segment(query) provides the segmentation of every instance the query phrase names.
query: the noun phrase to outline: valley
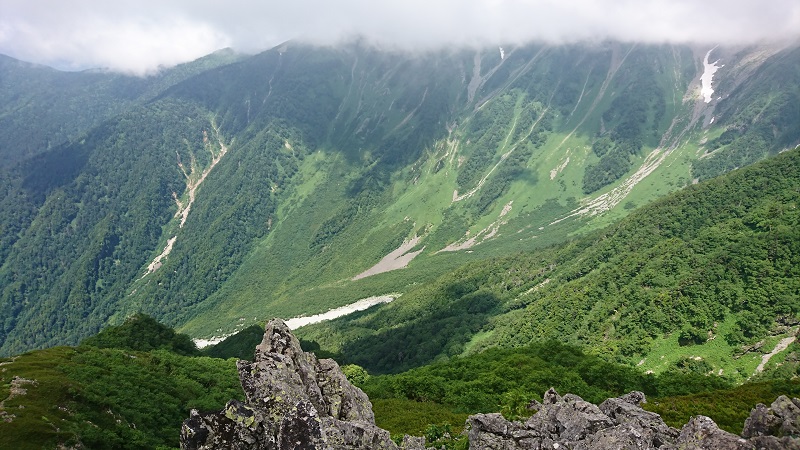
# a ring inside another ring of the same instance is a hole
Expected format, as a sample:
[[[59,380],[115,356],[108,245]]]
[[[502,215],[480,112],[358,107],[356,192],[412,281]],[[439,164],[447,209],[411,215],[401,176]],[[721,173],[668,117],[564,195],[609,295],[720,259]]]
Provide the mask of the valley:
[[[358,39],[333,47],[290,41],[253,56],[223,52],[143,78],[103,72],[68,73],[0,58],[0,112],[4,141],[0,171],[0,404],[1,445],[19,445],[32,432],[40,446],[85,443],[123,447],[171,445],[188,408],[220,409],[229,398],[241,399],[234,358],[251,359],[269,318],[283,317],[305,350],[335,359],[375,403],[375,412],[395,438],[407,432],[441,437],[469,414],[502,411],[507,418],[524,418],[526,405],[551,387],[597,402],[636,389],[659,400],[652,406],[670,424],[683,423],[701,407],[731,432],[753,404],[800,392],[795,381],[800,365],[800,209],[800,47],[793,45],[730,46],[627,43],[513,44],[409,52],[381,49]],[[36,126],[36,116],[63,124]]]
[[[468,263],[511,253],[549,248],[610,225],[638,207],[705,177],[694,172],[741,150],[729,136],[738,118],[728,104],[748,90],[750,76],[766,76],[771,60],[793,61],[795,49],[731,49],[610,43],[599,46],[504,45],[502,57],[496,50],[464,50],[415,55],[383,53],[357,44],[336,49],[322,49],[291,42],[267,52],[210,69],[164,87],[162,92],[111,122],[109,133],[90,132],[83,141],[46,154],[3,174],[11,198],[30,199],[2,210],[7,218],[22,214],[29,225],[19,222],[3,237],[4,275],[3,294],[4,327],[0,348],[15,351],[50,342],[72,343],[89,331],[143,310],[200,339],[234,332],[275,315],[287,318],[317,314],[364,298],[410,291]],[[24,252],[46,236],[37,224],[50,221],[72,225],[47,231],[60,237],[38,251],[53,252],[73,238],[77,223],[94,239],[61,259],[84,259],[90,270],[79,276],[58,268],[51,283],[37,283],[23,261],[35,259]],[[164,173],[128,185],[134,190],[151,189],[154,203],[138,205],[114,196],[115,206],[101,212],[89,198],[99,188],[113,193],[107,162],[115,147],[117,159],[135,178],[157,163]],[[147,162],[121,140],[131,124],[152,136],[175,136],[150,147],[154,158]],[[763,156],[787,148],[799,131],[787,120],[772,125],[779,139],[758,144]],[[77,151],[86,161],[58,181],[39,178],[57,159]],[[65,308],[94,315],[82,331],[54,321],[47,311]],[[712,82],[704,64],[720,62],[713,79],[716,99],[708,102],[702,93]],[[160,111],[180,121],[140,122]],[[31,297],[51,306],[42,310],[24,307]],[[30,333],[30,325],[49,323],[48,332]],[[124,219],[138,210],[139,224]],[[121,260],[124,244],[131,252]]]

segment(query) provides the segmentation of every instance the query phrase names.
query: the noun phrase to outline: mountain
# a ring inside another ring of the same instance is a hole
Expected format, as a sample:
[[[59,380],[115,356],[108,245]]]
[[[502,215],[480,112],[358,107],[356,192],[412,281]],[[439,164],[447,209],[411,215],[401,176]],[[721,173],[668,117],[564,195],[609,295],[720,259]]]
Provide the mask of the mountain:
[[[414,289],[393,303],[326,323],[298,329],[298,336],[338,355],[339,361],[361,365],[372,373],[393,373],[494,347],[516,348],[551,339],[581,346],[591,353],[657,373],[677,370],[722,376],[736,383],[748,380],[768,369],[782,367],[783,376],[794,377],[797,367],[800,284],[800,196],[800,148],[717,178],[691,186],[642,207],[606,229],[577,238],[564,245],[471,263]]]
[[[77,140],[104,121],[117,115],[136,105],[153,98],[166,88],[206,70],[235,61],[241,57],[230,50],[222,50],[196,61],[165,70],[153,77],[141,78],[100,71],[64,72],[47,67],[26,63],[4,55],[0,55],[0,131],[0,166],[7,167],[38,154],[55,148],[64,143]]]
[[[418,54],[387,52],[359,43],[332,48],[290,42],[250,57],[222,54],[169,71],[159,78],[135,79],[100,73],[66,74],[13,61],[3,63],[3,80],[31,79],[31,84],[3,83],[3,97],[12,99],[2,117],[9,121],[10,164],[0,170],[0,355],[78,341],[141,311],[197,337],[228,334],[273,316],[310,315],[375,295],[401,295],[398,306],[418,287],[471,263],[523,251],[542,250],[604,227],[665,194],[792,147],[800,141],[800,113],[797,109],[799,50],[795,47],[713,48],[615,43],[550,46],[538,44],[481,49],[456,49]],[[60,92],[54,79],[78,79],[54,112],[69,118],[66,132],[46,114],[48,92]],[[481,301],[469,328],[483,330]]]

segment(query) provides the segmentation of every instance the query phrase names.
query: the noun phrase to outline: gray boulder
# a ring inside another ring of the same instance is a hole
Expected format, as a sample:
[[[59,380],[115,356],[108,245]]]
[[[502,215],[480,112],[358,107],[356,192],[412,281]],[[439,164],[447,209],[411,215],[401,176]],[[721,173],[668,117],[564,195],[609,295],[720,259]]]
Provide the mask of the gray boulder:
[[[679,430],[668,427],[658,415],[643,410],[637,405],[645,399],[642,393],[633,393],[621,398],[608,400],[599,406],[587,402],[575,395],[567,394],[562,397],[552,388],[545,393],[536,413],[523,424],[507,421],[498,414],[482,414],[471,416],[468,421],[470,448],[477,449],[639,449],[658,448],[665,444],[674,442]]]
[[[568,393],[562,397],[552,388],[545,393],[536,413],[523,424],[505,420],[500,414],[482,414],[470,416],[468,421],[470,449],[499,449],[520,450],[561,449],[582,450],[601,449],[634,450],[660,449],[667,450],[745,450],[753,449],[776,450],[800,450],[800,441],[797,437],[800,414],[800,401],[780,397],[768,408],[761,404],[755,408],[747,422],[743,436],[738,436],[720,429],[710,418],[703,416],[693,417],[680,431],[665,424],[659,415],[642,409],[640,405],[646,401],[642,392],[633,392],[618,398],[611,398],[596,406]]]
[[[761,436],[772,436],[781,437],[785,436],[796,437],[800,436],[800,400],[796,399],[790,399],[785,396],[780,396],[773,402],[769,408],[762,404],[758,404],[751,412],[750,416],[745,422],[742,434],[746,438]]]
[[[676,444],[664,448],[672,450],[755,450],[755,445],[746,439],[723,430],[719,429],[715,422],[711,419],[705,416],[700,415],[691,418],[689,422],[683,426]]]

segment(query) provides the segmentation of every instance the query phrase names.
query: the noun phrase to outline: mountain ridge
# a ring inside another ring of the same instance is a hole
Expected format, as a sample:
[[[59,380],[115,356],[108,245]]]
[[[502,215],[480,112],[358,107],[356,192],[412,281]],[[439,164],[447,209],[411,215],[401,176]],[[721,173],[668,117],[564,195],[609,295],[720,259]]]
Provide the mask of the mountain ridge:
[[[245,327],[268,315],[289,316],[319,312],[366,297],[405,290],[468,261],[516,249],[537,249],[612,222],[639,204],[691,183],[705,141],[721,143],[708,161],[732,152],[746,133],[721,140],[730,119],[708,117],[716,101],[706,105],[699,97],[700,55],[689,47],[608,43],[590,47],[527,45],[475,51],[460,50],[409,57],[354,45],[328,50],[291,42],[256,56],[240,57],[181,80],[87,134],[81,142],[72,142],[2,172],[0,179],[7,193],[3,211],[0,352],[6,353],[58,343],[70,343],[134,312],[147,312],[200,338]],[[416,235],[421,240],[414,250],[426,249],[405,269],[347,282]],[[185,221],[179,213],[190,198],[185,167],[195,160],[198,175],[206,172],[216,157],[204,147],[221,142],[229,149],[196,191],[192,208]],[[758,159],[793,141],[797,124],[789,119],[764,125],[780,131],[751,152]],[[785,87],[760,117],[782,117],[796,86],[790,78]],[[61,181],[38,168],[57,167],[60,159],[86,155]],[[724,98],[731,92],[748,92],[759,83],[726,82],[722,68],[716,91]],[[34,252],[52,257],[46,283],[37,278]],[[780,50],[763,61],[796,61],[798,53]],[[733,64],[748,60],[751,50],[727,56]],[[781,71],[780,64],[761,65],[760,76]],[[149,266],[169,247],[160,267],[147,275]],[[453,243],[458,252],[435,253]],[[49,311],[66,311],[65,317],[51,317]],[[706,173],[728,169],[724,163]]]

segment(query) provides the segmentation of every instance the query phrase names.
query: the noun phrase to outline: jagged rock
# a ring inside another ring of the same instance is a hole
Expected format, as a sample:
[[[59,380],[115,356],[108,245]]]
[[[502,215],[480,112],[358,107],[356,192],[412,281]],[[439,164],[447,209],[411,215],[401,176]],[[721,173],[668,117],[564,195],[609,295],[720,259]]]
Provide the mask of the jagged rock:
[[[786,436],[782,437],[768,436],[758,436],[749,439],[750,442],[754,444],[755,448],[759,450],[800,450],[800,439],[794,439]]]
[[[720,429],[713,420],[705,416],[699,415],[691,418],[689,422],[681,429],[680,435],[676,444],[664,448],[672,450],[754,450],[756,445],[741,437]]]
[[[630,424],[624,424],[600,430],[589,439],[585,439],[575,444],[572,450],[616,449],[614,450],[639,450],[659,447],[651,445],[654,439],[652,430],[638,428]]]
[[[348,381],[335,361],[327,359],[318,360],[313,354],[302,351],[299,342],[280,319],[268,322],[262,342],[256,349],[254,362],[241,361],[237,363],[241,383],[247,400],[246,405],[232,399],[220,413],[203,414],[193,411],[183,425],[181,435],[181,449],[397,449],[388,432],[376,426],[370,401],[363,392]],[[424,440],[409,440],[410,449],[424,448]]]
[[[561,398],[554,388],[550,387],[552,388],[548,389],[543,396],[543,403],[546,404],[555,404],[562,400],[561,399]]]
[[[609,412],[574,395],[568,394],[562,397],[552,388],[544,394],[537,413],[524,423],[506,421],[500,414],[483,414],[471,416],[468,421],[470,448],[513,449],[551,449],[556,448],[585,449],[606,448],[631,449],[656,448],[653,443],[660,445],[670,437],[674,438],[679,432],[666,426],[658,415],[644,411],[630,401],[641,401],[635,395],[624,400],[618,399],[604,403]]]
[[[545,395],[545,401],[539,411],[530,418],[525,424],[527,428],[535,431],[541,435],[551,437],[558,441],[578,441],[602,429],[613,426],[612,421],[595,405],[585,401],[576,395],[568,394],[561,398],[552,388]]]
[[[527,410],[536,412],[537,411],[542,407],[541,403],[534,399],[527,404],[526,408]]]
[[[746,439],[722,430],[708,417],[700,416],[694,417],[680,431],[665,424],[659,415],[642,409],[639,405],[646,401],[642,392],[633,392],[618,398],[611,398],[596,406],[568,393],[562,397],[552,388],[545,393],[537,413],[523,424],[508,421],[498,414],[482,414],[470,416],[468,420],[470,449],[501,449],[518,450],[564,449],[579,450],[602,449],[635,450],[657,449],[670,450],[691,450],[708,449],[731,450],[757,449],[772,450],[783,449],[800,450],[800,440],[790,437],[798,425],[800,402],[779,398],[768,411],[762,404],[754,410],[749,421],[752,430],[765,430],[762,434]],[[759,428],[761,422],[770,424]]]
[[[470,416],[467,422],[469,430],[469,435],[470,448],[491,449],[517,449],[532,448],[525,445],[530,438],[536,438],[540,436],[530,436],[524,435],[525,428],[518,422],[508,422],[500,413],[489,413]]]
[[[425,437],[417,437],[405,435],[401,444],[401,448],[405,450],[425,450]]]
[[[771,436],[780,437],[787,436],[796,437],[800,436],[800,400],[796,399],[791,399],[782,395],[775,400],[768,409],[764,404],[759,404],[752,410],[750,415],[745,422],[742,435],[747,438],[761,436]]]
[[[640,391],[633,391],[618,398],[621,400],[636,406],[640,406],[644,403],[646,403],[646,398],[644,393]]]
[[[641,440],[646,441],[655,448],[675,442],[679,434],[679,431],[665,424],[658,414],[644,410],[637,404],[630,401],[644,402],[644,394],[638,391],[634,397],[628,394],[621,397],[608,399],[599,405],[599,409],[615,423],[621,425],[630,425],[634,429],[643,431]]]
[[[742,435],[745,437],[753,437],[774,434],[780,427],[782,421],[768,409],[766,405],[759,403],[751,412],[750,416],[746,419]]]

